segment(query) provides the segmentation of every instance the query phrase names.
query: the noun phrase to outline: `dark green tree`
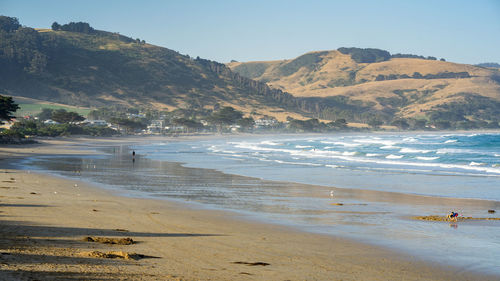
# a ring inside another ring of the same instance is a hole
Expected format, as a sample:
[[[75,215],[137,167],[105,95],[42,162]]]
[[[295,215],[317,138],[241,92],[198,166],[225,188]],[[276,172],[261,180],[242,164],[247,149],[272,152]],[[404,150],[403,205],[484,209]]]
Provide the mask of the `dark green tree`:
[[[50,119],[52,119],[52,114],[54,110],[49,108],[42,108],[42,111],[36,116],[40,119],[38,120],[44,121]]]
[[[135,120],[124,118],[115,117],[110,119],[110,123],[115,124],[121,127],[125,128],[126,132],[129,133],[136,130],[143,129],[147,127],[147,124],[144,123],[139,120]]]
[[[77,113],[75,112],[69,112],[63,109],[61,109],[53,111],[51,118],[55,121],[61,123],[65,123],[76,122],[85,120],[85,118]]]
[[[202,124],[194,120],[186,118],[178,118],[173,120],[173,124],[178,125],[176,126],[181,126],[185,127],[188,131],[191,130],[195,130],[200,129],[204,126]]]
[[[401,118],[399,119],[397,119],[392,122],[391,125],[398,127],[400,130],[404,130],[408,129],[410,125],[408,123],[405,119]]]
[[[6,31],[7,32],[11,32],[16,30],[20,28],[21,26],[19,23],[18,19],[14,17],[0,16],[0,30]]]
[[[16,117],[12,114],[19,109],[19,107],[14,101],[11,97],[4,96],[0,95],[0,124],[3,124],[3,121],[9,121]]]
[[[441,130],[450,129],[452,125],[450,121],[442,120],[440,120],[433,123],[436,128],[437,129]]]
[[[255,123],[254,119],[251,117],[247,117],[245,118],[241,118],[241,119],[237,121],[237,125],[241,126],[242,129],[247,131],[252,129],[254,127]]]
[[[315,118],[311,119],[305,120],[300,120],[294,119],[290,121],[289,126],[290,128],[299,132],[319,132],[326,128],[326,125],[322,122]]]
[[[328,126],[335,129],[343,129],[347,128],[347,122],[346,120],[342,118],[343,119],[338,119],[332,122],[328,123]]]
[[[241,119],[243,115],[242,112],[238,111],[231,107],[223,107],[223,108],[216,112],[212,114],[211,118],[210,119],[213,123],[223,125],[229,125],[236,124],[237,121]]]
[[[415,120],[412,125],[412,128],[417,130],[421,130],[426,128],[427,121],[423,119],[417,119],[419,120]]]
[[[61,25],[56,22],[54,22],[51,26],[52,30],[56,31],[61,29]]]
[[[384,124],[383,123],[380,119],[374,118],[368,121],[368,125],[372,127],[373,128],[377,128]]]
[[[422,74],[418,72],[414,72],[412,77],[416,79],[420,79],[423,78]]]
[[[96,31],[88,24],[90,23],[82,22],[70,22],[70,23],[60,26],[60,30],[73,32],[77,32],[89,34],[93,33]]]

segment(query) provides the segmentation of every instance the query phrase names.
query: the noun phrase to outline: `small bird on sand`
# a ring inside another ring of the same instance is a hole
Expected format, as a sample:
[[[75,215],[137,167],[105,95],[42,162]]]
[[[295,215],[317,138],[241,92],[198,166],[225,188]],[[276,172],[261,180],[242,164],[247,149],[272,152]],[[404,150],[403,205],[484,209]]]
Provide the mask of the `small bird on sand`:
[[[334,191],[332,191],[334,190],[330,191],[330,197],[334,197]]]

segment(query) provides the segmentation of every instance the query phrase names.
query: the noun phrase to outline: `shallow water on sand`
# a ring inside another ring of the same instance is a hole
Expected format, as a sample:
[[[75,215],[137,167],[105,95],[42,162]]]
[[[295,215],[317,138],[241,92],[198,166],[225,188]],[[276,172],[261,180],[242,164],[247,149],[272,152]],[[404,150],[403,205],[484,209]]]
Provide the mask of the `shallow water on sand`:
[[[25,161],[22,166],[102,184],[130,195],[178,200],[201,207],[235,211],[245,217],[294,227],[304,231],[348,237],[400,250],[422,258],[471,270],[500,275],[500,221],[476,221],[455,223],[416,221],[409,218],[418,215],[445,215],[452,209],[465,216],[482,217],[498,217],[498,213],[489,215],[487,209],[500,210],[499,174],[496,167],[499,157],[499,135],[489,134],[483,137],[476,135],[371,135],[260,137],[152,143],[142,145],[105,148],[106,154],[101,156],[63,157],[41,157]],[[132,162],[131,150],[137,153]]]

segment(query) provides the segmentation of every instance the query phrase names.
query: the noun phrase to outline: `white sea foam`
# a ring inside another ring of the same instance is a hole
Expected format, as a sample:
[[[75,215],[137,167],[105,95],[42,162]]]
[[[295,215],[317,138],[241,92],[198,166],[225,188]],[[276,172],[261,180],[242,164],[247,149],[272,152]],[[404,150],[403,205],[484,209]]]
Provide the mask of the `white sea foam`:
[[[240,152],[229,150],[221,150],[218,152],[225,154],[236,154]]]
[[[416,139],[412,137],[406,137],[408,138],[404,138],[403,141],[404,142],[417,142],[417,139]]]
[[[311,159],[312,165],[317,165],[315,160],[326,159],[336,159],[342,161],[347,161],[353,163],[369,163],[394,166],[421,167],[425,167],[434,170],[437,168],[445,171],[456,172],[460,170],[471,171],[483,173],[487,173],[493,176],[500,176],[500,168],[487,165],[480,166],[463,164],[453,164],[429,162],[438,158],[431,157],[416,157],[415,161],[408,160],[406,161],[396,161],[404,157],[404,155],[392,154],[385,156],[385,159],[378,158],[383,154],[373,153],[367,153],[365,157],[357,157],[353,155],[347,155],[342,152],[331,150],[318,149],[314,150],[305,150],[293,148],[263,146],[258,143],[246,142],[240,142],[234,147],[245,150],[267,155],[271,159],[278,154],[288,154],[290,158]],[[449,154],[478,153],[471,149],[455,149],[447,148],[437,150],[437,154]],[[264,158],[260,161],[275,161]],[[499,152],[495,156],[500,157]],[[334,162],[332,165],[338,164]],[[422,161],[416,161],[417,159]]]
[[[420,157],[416,157],[416,159],[427,161],[430,161],[435,160],[440,158],[438,157],[428,157],[418,156]]]
[[[261,142],[260,143],[260,144],[267,145],[276,146],[281,145],[283,144],[271,141],[266,140]]]
[[[431,152],[431,150],[423,150],[408,148],[402,148],[400,151],[400,153],[425,153],[423,154]]]
[[[500,154],[494,154],[495,157],[500,157]]]
[[[303,149],[304,148],[311,148],[314,146],[306,146],[300,145],[296,145],[295,148]]]
[[[442,149],[438,149],[436,153],[439,154],[467,154],[476,153],[475,151],[467,149],[449,148],[444,148]]]
[[[208,150],[212,152],[217,152],[221,151],[217,146],[213,145],[209,147]]]
[[[227,156],[228,157],[243,158],[248,158],[248,156],[239,154],[232,154]]]
[[[393,146],[398,143],[397,142],[388,140],[383,140],[379,138],[374,138],[370,139],[358,139],[352,140],[357,143],[368,144],[378,144],[386,146]]]
[[[385,150],[390,149],[399,149],[399,147],[391,145],[388,145],[380,147],[380,149],[387,149]]]
[[[485,163],[481,163],[472,161],[472,162],[469,163],[469,166],[484,166],[487,164]]]
[[[403,155],[394,155],[392,154],[385,157],[388,159],[400,159],[404,157]]]
[[[336,165],[331,165],[327,164],[329,165],[325,165],[325,167],[333,168],[337,168],[340,166]]]
[[[447,140],[444,142],[445,144],[450,143],[455,143],[458,141],[456,140]]]
[[[343,142],[333,141],[335,142],[327,141],[321,141],[321,143],[326,144],[332,144],[340,146],[349,147],[357,147],[363,145],[360,143],[355,143]]]
[[[344,151],[342,154],[342,155],[347,156],[352,156],[357,154],[359,152],[353,151],[355,152]]]

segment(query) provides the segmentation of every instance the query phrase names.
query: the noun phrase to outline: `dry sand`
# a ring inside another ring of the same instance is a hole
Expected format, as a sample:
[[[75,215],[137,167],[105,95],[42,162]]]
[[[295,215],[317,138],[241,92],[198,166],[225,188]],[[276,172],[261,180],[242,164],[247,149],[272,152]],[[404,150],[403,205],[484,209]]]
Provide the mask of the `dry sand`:
[[[0,173],[0,280],[493,280],[499,278],[472,274],[461,268],[438,266],[392,251],[344,239],[294,231],[284,227],[251,222],[229,213],[194,209],[188,206],[166,201],[123,197],[84,183],[20,170],[2,169]],[[72,153],[71,141],[53,141],[42,145],[32,145],[28,147],[13,146],[0,148],[3,168],[10,157],[17,156],[27,157],[31,154],[58,153]],[[130,238],[134,243],[98,243],[105,241],[120,241],[112,238]]]

